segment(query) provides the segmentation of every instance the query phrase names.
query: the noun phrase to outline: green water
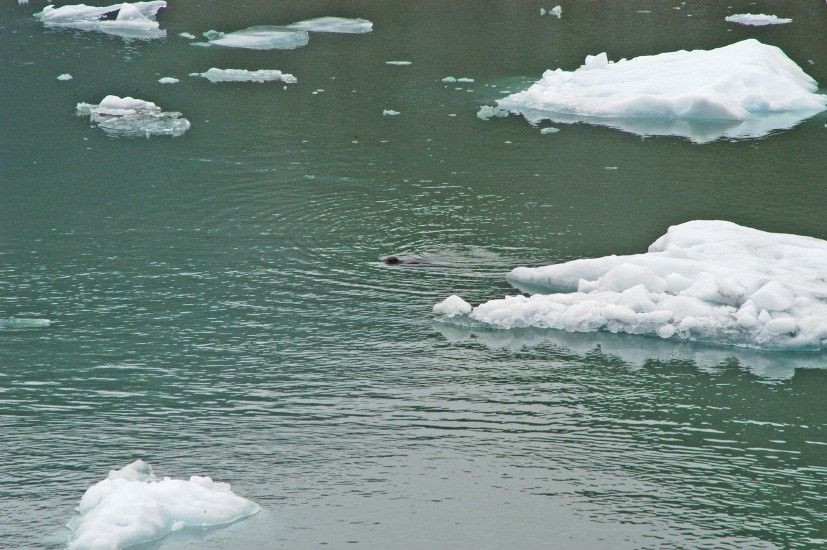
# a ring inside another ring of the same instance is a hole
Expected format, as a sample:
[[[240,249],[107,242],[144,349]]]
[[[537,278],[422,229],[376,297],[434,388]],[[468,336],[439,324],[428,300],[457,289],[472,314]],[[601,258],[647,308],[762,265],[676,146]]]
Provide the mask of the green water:
[[[225,528],[179,532],[147,548],[804,548],[824,545],[827,532],[826,358],[677,346],[633,337],[535,332],[469,333],[434,322],[430,307],[455,292],[474,304],[514,292],[503,279],[512,267],[642,251],[670,225],[694,219],[725,219],[756,228],[827,238],[827,115],[760,140],[696,144],[670,137],[646,138],[578,124],[546,136],[517,117],[484,122],[475,117],[478,108],[535,80],[547,68],[575,69],[586,55],[607,51],[611,59],[682,49],[713,48],[752,36],[781,48],[821,84],[827,83],[827,7],[823,4],[665,2],[580,2],[563,5],[563,18],[539,17],[540,2],[210,2],[175,0],[158,15],[167,40],[131,43],[102,34],[47,30],[30,15],[44,6],[5,1],[0,6],[0,319],[52,319],[52,325],[0,327],[0,548],[48,548],[65,546],[74,509],[86,488],[139,457],[164,476],[209,475],[263,506],[260,514]],[[323,15],[369,18],[375,25],[370,35],[313,35],[308,47],[288,52],[193,47],[177,34],[285,23]],[[107,94],[131,95],[183,113],[193,126],[183,138],[117,139],[73,115],[77,101],[96,103]],[[296,75],[298,84],[214,84],[187,75],[212,68],[278,69]],[[727,24],[722,17],[739,11],[793,17],[792,25],[756,29]],[[379,261],[388,254],[448,259],[450,266],[393,267]],[[474,78],[473,84],[443,84],[445,76]],[[165,75],[182,79],[175,86],[157,83]]]

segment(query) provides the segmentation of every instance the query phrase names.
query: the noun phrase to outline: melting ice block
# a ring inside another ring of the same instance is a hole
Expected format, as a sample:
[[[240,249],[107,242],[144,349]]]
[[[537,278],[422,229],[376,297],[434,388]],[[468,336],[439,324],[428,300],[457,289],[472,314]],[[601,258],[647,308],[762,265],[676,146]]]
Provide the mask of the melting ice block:
[[[584,64],[575,71],[547,70],[541,79],[525,90],[496,101],[500,110],[522,115],[533,125],[545,120],[561,123],[584,122],[612,127],[640,135],[678,135],[701,143],[722,137],[755,138],[776,130],[789,128],[827,107],[827,96],[816,93],[818,84],[778,48],[749,39],[728,46],[711,50],[678,51],[611,62],[605,53],[587,57]]]
[[[110,471],[107,478],[90,487],[83,496],[77,509],[80,514],[67,524],[72,533],[68,546],[69,550],[122,548],[158,539],[174,531],[187,527],[206,527],[229,523],[259,512],[259,505],[233,493],[229,484],[214,481],[209,477],[193,476],[186,480],[168,478],[157,479],[150,465],[140,459],[116,471]]]
[[[129,97],[122,98],[114,95],[108,95],[97,105],[85,103],[78,103],[76,109],[78,116],[89,116],[91,122],[101,128],[108,134],[121,137],[148,137],[152,135],[159,135],[182,136],[190,127],[190,122],[178,112],[164,112],[154,103]]]
[[[166,37],[166,31],[159,28],[159,24],[155,19],[157,12],[168,5],[162,0],[146,2],[124,3],[101,7],[88,6],[83,4],[61,6],[57,8],[51,5],[46,6],[42,11],[33,15],[48,27],[68,28],[91,31],[97,31],[126,38],[139,39],[154,39]]]
[[[371,33],[373,25],[371,21],[359,18],[353,19],[337,17],[320,17],[312,19],[305,20],[292,24],[288,25],[288,28],[312,32],[340,33],[349,34]]]
[[[643,254],[586,259],[537,268],[517,267],[505,277],[515,287],[536,294],[489,301],[474,308],[464,317],[494,328],[538,327],[583,332],[602,330],[773,350],[827,350],[827,241],[802,236],[769,233],[722,221],[693,221],[672,227]],[[452,298],[452,302],[440,304],[440,313],[447,316],[471,307]]]
[[[286,83],[296,83],[297,79],[291,74],[276,70],[260,70],[252,71],[240,69],[222,69],[212,68],[203,73],[194,73],[195,75],[204,77],[212,82],[235,82],[246,81],[255,82],[282,81]]]
[[[209,40],[209,44],[230,47],[258,50],[269,50],[273,49],[290,50],[305,46],[309,41],[309,36],[306,31],[278,26],[254,26],[239,31],[224,33],[212,30],[203,34]]]
[[[725,21],[750,26],[761,26],[782,24],[791,23],[793,19],[781,18],[774,15],[756,14],[737,14],[725,17]]]

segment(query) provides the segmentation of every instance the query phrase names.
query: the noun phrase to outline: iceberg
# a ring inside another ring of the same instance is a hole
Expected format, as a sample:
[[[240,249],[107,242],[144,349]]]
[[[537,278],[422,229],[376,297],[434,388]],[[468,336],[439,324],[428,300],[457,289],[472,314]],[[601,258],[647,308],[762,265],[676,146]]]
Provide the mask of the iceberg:
[[[164,112],[154,103],[129,97],[122,98],[114,95],[108,95],[98,104],[78,103],[76,107],[77,116],[89,116],[91,122],[104,130],[107,134],[119,137],[148,137],[152,135],[182,136],[190,127],[190,122],[178,112]]]
[[[508,282],[531,296],[510,296],[480,304],[465,315],[455,314],[469,309],[454,296],[434,307],[434,312],[459,322],[504,329],[532,327],[579,332],[605,331],[769,350],[815,351],[827,349],[827,241],[803,236],[765,232],[724,221],[697,220],[671,227],[642,254],[576,260],[537,268],[517,267],[506,276]]]
[[[780,18],[774,15],[756,14],[737,14],[725,17],[725,21],[750,26],[761,26],[783,24],[790,23],[794,20],[785,18]]]
[[[244,81],[255,82],[282,81],[286,83],[296,83],[297,79],[291,74],[276,70],[260,70],[252,71],[240,69],[222,69],[212,68],[203,73],[193,73],[193,75],[203,77],[214,83],[219,82],[239,82]]]
[[[364,19],[357,18],[353,19],[337,17],[321,17],[300,21],[287,26],[288,28],[311,32],[358,34],[371,32],[373,26],[372,22]]]
[[[611,62],[605,53],[587,56],[583,65],[575,71],[547,70],[539,81],[522,91],[497,100],[497,109],[524,116],[532,125],[546,119],[557,123],[583,122],[607,126],[643,136],[656,135],[680,136],[701,143],[725,137],[736,139],[763,137],[772,131],[791,128],[803,120],[827,108],[827,96],[817,93],[817,83],[777,47],[766,45],[754,39],[749,39],[712,50],[677,51]]]
[[[162,8],[166,8],[167,4],[164,0],[157,0],[146,2],[124,3],[101,7],[88,6],[83,4],[61,6],[56,8],[52,5],[48,5],[40,12],[34,14],[46,27],[64,28],[102,32],[128,39],[142,39],[146,40],[164,38],[167,31],[159,29],[159,24],[155,19],[157,12]]]
[[[306,31],[277,26],[254,26],[239,31],[224,33],[212,30],[203,33],[211,45],[258,50],[270,50],[274,49],[285,50],[290,50],[305,46],[309,41],[309,36]]]
[[[230,484],[213,481],[210,477],[192,476],[187,480],[169,478],[157,479],[150,465],[142,460],[138,460],[118,470],[109,472],[108,476],[88,489],[83,496],[77,509],[79,514],[66,525],[72,531],[67,549],[74,550],[109,548],[122,548],[159,539],[174,531],[189,527],[205,527],[227,524],[257,513],[260,509],[258,505],[233,493]]]

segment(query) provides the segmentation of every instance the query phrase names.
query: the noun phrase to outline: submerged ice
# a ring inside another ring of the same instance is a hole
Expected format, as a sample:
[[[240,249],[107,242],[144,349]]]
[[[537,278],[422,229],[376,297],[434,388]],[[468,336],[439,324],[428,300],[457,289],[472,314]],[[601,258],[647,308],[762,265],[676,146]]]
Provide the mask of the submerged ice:
[[[89,488],[83,496],[77,509],[79,515],[67,523],[71,533],[68,549],[73,550],[127,547],[158,539],[174,531],[187,527],[207,527],[229,523],[259,512],[259,505],[233,493],[229,484],[212,481],[211,477],[192,476],[187,480],[169,478],[157,479],[150,465],[142,460],[138,460],[117,471],[110,471],[106,478]]]
[[[107,95],[99,104],[77,103],[76,110],[78,116],[89,116],[91,122],[99,127],[110,135],[122,137],[148,137],[152,135],[182,136],[190,127],[190,122],[178,112],[164,112],[155,103],[129,97],[122,98],[114,95]]]
[[[311,32],[339,33],[350,34],[358,34],[371,32],[373,26],[372,22],[367,20],[358,18],[354,19],[326,16],[302,21],[288,25],[289,28]]]
[[[306,31],[277,26],[254,26],[242,30],[226,33],[211,30],[203,34],[209,40],[209,44],[227,47],[261,50],[270,50],[274,49],[285,50],[292,50],[307,45],[310,37]]]
[[[777,47],[766,45],[752,38],[727,46],[711,50],[678,51],[611,62],[605,53],[587,56],[584,64],[575,71],[547,70],[541,79],[527,89],[497,101],[499,111],[523,115],[533,125],[545,120],[561,123],[587,122],[612,127],[641,135],[679,135],[701,143],[722,137],[743,138],[760,137],[774,130],[789,128],[827,107],[827,96],[817,93],[817,83]]]
[[[67,5],[56,8],[52,5],[48,5],[40,12],[33,15],[48,27],[67,28],[101,32],[126,38],[143,39],[154,39],[166,37],[166,31],[160,29],[159,24],[155,19],[157,12],[162,8],[166,8],[167,3],[161,0],[145,2],[125,3],[101,7],[88,6],[83,4]]]
[[[436,313],[452,319],[470,319],[488,326],[505,329],[527,327],[559,329],[571,332],[588,332],[601,330],[775,350],[817,350],[827,348],[827,241],[796,235],[768,233],[723,221],[694,221],[671,227],[642,254],[585,259],[537,268],[517,267],[505,277],[515,287],[535,294],[528,296],[513,296],[487,302],[474,308],[454,296],[433,307]]]

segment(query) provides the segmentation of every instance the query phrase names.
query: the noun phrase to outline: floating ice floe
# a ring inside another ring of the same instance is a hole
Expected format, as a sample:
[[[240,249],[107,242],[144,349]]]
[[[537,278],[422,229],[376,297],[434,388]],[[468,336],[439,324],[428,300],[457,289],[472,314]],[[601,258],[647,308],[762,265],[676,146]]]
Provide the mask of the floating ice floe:
[[[192,476],[187,480],[169,478],[157,479],[148,463],[138,460],[117,471],[110,471],[107,478],[90,487],[83,496],[77,509],[79,515],[67,524],[72,533],[68,546],[70,550],[123,548],[159,539],[174,531],[189,527],[208,527],[230,523],[259,512],[259,505],[233,493],[229,484],[212,481],[211,477]]]
[[[433,307],[435,312],[462,323],[475,322],[489,327],[505,329],[527,327],[558,329],[571,332],[610,331],[772,350],[827,350],[827,241],[796,235],[768,233],[723,221],[693,221],[672,227],[643,254],[586,259],[536,268],[517,267],[505,277],[514,286],[533,295],[508,297],[483,303],[465,314],[468,308],[453,297]]]
[[[201,76],[213,82],[257,82],[280,81],[287,83],[296,83],[297,79],[291,74],[276,70],[260,70],[252,71],[240,69],[222,69],[212,68],[203,73],[191,73],[191,76]]]
[[[383,111],[383,115],[386,116],[396,116],[402,114],[398,111],[397,111],[390,109],[384,109]]]
[[[72,80],[73,76],[72,75],[68,73],[64,73],[55,78],[57,78],[57,80],[64,81]]]
[[[294,23],[287,26],[289,28],[312,32],[355,34],[368,33],[372,31],[373,23],[368,20],[357,18],[353,19],[337,17],[319,17]]]
[[[407,66],[412,65],[411,61],[400,60],[398,61],[387,61],[384,63],[391,65],[403,66]]]
[[[464,77],[459,77],[459,78],[451,76],[447,76],[440,80],[444,83],[472,83],[476,81],[472,78]]]
[[[290,50],[305,46],[309,41],[309,36],[306,31],[277,26],[254,26],[242,30],[226,33],[211,30],[204,33],[210,45],[258,50],[270,50],[274,49],[285,50]]]
[[[794,20],[785,18],[780,18],[774,15],[756,14],[737,14],[725,17],[725,21],[750,26],[761,26],[783,24],[790,23]]]
[[[179,112],[164,112],[154,103],[129,97],[122,98],[114,95],[108,95],[98,104],[78,103],[76,108],[78,116],[89,116],[91,122],[101,128],[108,134],[121,137],[148,137],[152,135],[182,136],[190,127],[190,122]]]
[[[522,115],[533,125],[545,120],[561,123],[583,122],[607,126],[640,135],[672,135],[685,137],[700,143],[722,138],[757,138],[776,130],[787,129],[827,107],[827,96],[817,94],[818,84],[777,47],[765,45],[753,38],[712,50],[677,51],[611,62],[605,53],[586,57],[585,64],[575,71],[547,70],[540,80],[525,90],[496,101],[498,110]]]
[[[181,81],[179,79],[172,77],[163,77],[158,80],[159,83],[164,84],[173,84],[178,83]]]
[[[556,16],[558,19],[561,18],[562,10],[561,6],[557,5],[552,8],[548,11],[543,8],[540,9],[540,15],[543,16],[547,14],[549,15]]]
[[[145,2],[125,3],[101,7],[88,6],[83,4],[67,5],[56,8],[51,5],[46,6],[42,11],[34,14],[46,27],[67,28],[89,31],[97,31],[129,39],[157,39],[166,37],[166,31],[159,28],[159,24],[155,19],[158,10],[167,6],[166,2],[162,0]],[[114,14],[115,18],[106,18]]]
[[[38,318],[0,318],[0,329],[9,328],[7,329],[26,328],[35,328],[48,327],[52,323],[50,319]]]

